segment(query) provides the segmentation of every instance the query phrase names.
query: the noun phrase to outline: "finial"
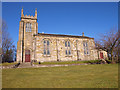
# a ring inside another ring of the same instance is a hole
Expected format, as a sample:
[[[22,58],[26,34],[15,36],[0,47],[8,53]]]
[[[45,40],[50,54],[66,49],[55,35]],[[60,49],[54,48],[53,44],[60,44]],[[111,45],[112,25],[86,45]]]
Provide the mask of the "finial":
[[[35,10],[35,18],[37,18],[37,7]]]
[[[84,36],[84,32],[83,31],[82,36]]]
[[[23,11],[23,6],[21,12],[21,17],[24,16]]]

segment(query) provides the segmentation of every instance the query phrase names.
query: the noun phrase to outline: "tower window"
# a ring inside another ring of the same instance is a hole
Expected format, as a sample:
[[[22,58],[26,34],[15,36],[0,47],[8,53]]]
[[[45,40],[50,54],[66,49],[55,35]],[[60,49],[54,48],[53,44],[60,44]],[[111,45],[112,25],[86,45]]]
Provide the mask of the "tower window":
[[[31,27],[32,24],[30,22],[30,33],[31,31],[32,25]]]
[[[28,27],[28,23],[26,23],[26,28],[26,32],[28,32],[28,28],[27,27]]]
[[[26,23],[26,32],[31,32],[32,30],[32,24],[30,23]]]

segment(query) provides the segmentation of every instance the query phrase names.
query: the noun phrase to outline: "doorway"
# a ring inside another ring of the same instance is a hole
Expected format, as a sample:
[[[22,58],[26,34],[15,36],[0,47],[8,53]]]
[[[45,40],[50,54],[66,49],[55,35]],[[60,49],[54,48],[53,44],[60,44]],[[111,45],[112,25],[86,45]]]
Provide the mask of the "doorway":
[[[100,52],[100,58],[103,59],[103,54],[104,53]]]
[[[25,62],[30,62],[30,50],[25,50]]]

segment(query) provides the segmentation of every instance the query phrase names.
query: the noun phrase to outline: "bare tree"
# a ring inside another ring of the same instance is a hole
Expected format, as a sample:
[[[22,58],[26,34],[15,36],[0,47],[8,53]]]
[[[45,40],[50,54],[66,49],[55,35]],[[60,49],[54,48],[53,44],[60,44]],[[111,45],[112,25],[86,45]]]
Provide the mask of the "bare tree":
[[[13,42],[9,35],[9,33],[7,31],[7,26],[5,22],[3,20],[2,25],[2,62],[6,62],[13,61],[13,59],[15,56],[16,49],[14,45],[13,46]]]
[[[0,64],[2,61],[2,21],[0,17]]]
[[[101,36],[100,40],[97,40],[96,43],[96,47],[97,49],[101,49],[107,52],[108,54],[108,58],[113,61],[111,62],[113,62],[115,56],[119,57],[118,56],[118,48],[120,44],[119,37],[120,39],[120,32],[116,30],[111,30],[111,31]]]

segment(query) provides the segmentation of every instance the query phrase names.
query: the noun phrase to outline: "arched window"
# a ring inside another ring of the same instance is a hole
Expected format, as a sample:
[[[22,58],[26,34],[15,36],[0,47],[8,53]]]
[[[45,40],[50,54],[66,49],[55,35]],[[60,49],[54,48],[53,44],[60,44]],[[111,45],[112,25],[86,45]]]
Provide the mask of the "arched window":
[[[70,46],[70,41],[65,41],[65,50],[66,48],[65,53],[67,56],[71,55],[71,46],[70,48],[71,44]]]
[[[32,24],[30,23],[26,23],[26,32],[31,32],[32,28]]]
[[[88,43],[89,42],[83,42],[84,52],[85,56],[87,54],[89,54]]]
[[[70,47],[70,42],[68,40],[68,47]]]
[[[44,55],[50,55],[49,44],[50,46],[49,40],[45,40],[43,41],[44,47]]]

